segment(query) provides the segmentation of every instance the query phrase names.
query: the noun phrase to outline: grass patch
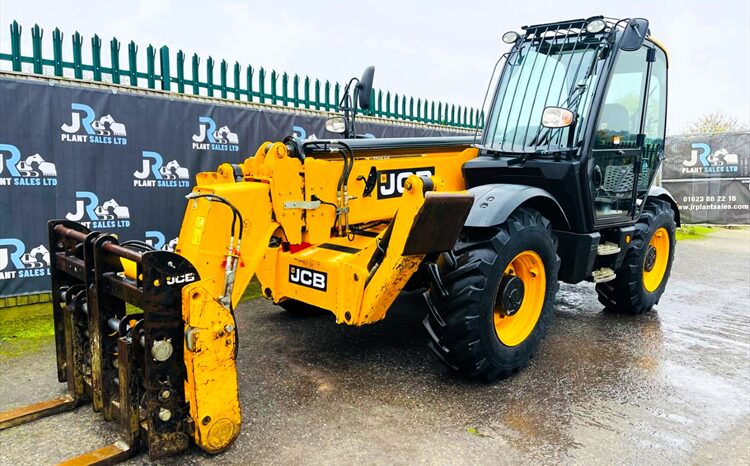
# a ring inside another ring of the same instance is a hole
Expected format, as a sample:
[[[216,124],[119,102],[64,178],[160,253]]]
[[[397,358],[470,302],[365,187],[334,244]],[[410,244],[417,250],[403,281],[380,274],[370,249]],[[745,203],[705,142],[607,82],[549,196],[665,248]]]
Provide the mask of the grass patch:
[[[679,241],[703,238],[714,230],[714,228],[708,226],[692,225],[684,225],[676,230],[676,239]]]
[[[243,294],[241,298],[240,302],[245,302],[262,296],[261,287],[259,282],[254,278],[249,284]]]
[[[42,303],[29,305],[0,309],[0,357],[13,357],[38,350],[41,346],[52,342],[54,335],[54,326],[51,303]]]

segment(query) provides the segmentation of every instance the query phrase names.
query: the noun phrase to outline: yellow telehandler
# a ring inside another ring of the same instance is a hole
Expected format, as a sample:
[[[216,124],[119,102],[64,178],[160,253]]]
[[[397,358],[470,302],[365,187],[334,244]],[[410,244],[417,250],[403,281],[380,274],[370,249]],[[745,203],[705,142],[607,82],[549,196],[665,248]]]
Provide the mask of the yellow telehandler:
[[[226,450],[241,431],[236,360],[238,335],[234,310],[252,277],[257,277],[264,297],[293,313],[330,310],[338,323],[357,326],[382,320],[402,289],[423,289],[426,313],[423,322],[433,351],[447,366],[465,376],[490,381],[513,374],[527,365],[548,329],[558,282],[595,281],[600,301],[609,308],[636,314],[651,310],[664,292],[672,264],[679,211],[668,191],[652,185],[664,155],[668,54],[650,34],[647,20],[596,17],[529,26],[502,35],[511,50],[503,55],[483,133],[474,137],[391,139],[365,139],[356,133],[357,108],[368,109],[374,69],[369,67],[361,79],[351,80],[340,105],[343,113],[325,124],[338,138],[267,142],[241,164],[223,164],[214,172],[200,173],[187,205],[175,252],[152,250],[142,243],[125,241],[66,220],[49,221],[49,237],[58,379],[69,387],[66,396],[0,414],[0,427],[5,428],[73,408],[87,400],[108,420],[118,420],[122,434],[117,442],[71,460],[75,464],[112,463],[131,457],[145,446],[154,460],[186,450],[192,441],[208,453]],[[126,302],[140,310],[126,313]]]

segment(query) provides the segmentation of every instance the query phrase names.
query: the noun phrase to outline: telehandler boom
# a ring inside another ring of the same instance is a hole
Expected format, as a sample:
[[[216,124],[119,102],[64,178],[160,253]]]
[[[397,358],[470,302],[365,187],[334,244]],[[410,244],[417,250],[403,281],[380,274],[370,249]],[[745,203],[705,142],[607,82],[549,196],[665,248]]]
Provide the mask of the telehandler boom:
[[[662,295],[671,270],[679,212],[669,192],[652,185],[662,160],[666,118],[667,52],[650,34],[646,19],[612,20],[599,16],[525,27],[502,37],[512,48],[503,57],[482,137],[366,139],[356,135],[356,108],[368,109],[374,69],[368,68],[361,80],[351,80],[340,105],[344,116],[330,119],[326,126],[342,138],[267,142],[241,164],[224,163],[214,172],[199,174],[187,204],[175,252],[158,251],[64,220],[50,221],[49,227],[58,378],[69,385],[67,396],[0,414],[0,427],[4,428],[70,409],[87,400],[108,420],[119,420],[122,437],[115,443],[72,460],[78,464],[111,463],[130,457],[145,445],[154,459],[184,451],[192,441],[207,452],[225,451],[239,434],[241,425],[235,362],[238,338],[234,312],[244,290],[254,276],[260,282],[263,296],[291,312],[331,311],[339,324],[362,325],[382,320],[402,289],[423,289],[429,345],[447,366],[465,376],[490,381],[516,373],[528,363],[548,330],[558,282],[593,281],[603,306],[638,315],[651,309]],[[126,302],[140,310],[127,313]]]

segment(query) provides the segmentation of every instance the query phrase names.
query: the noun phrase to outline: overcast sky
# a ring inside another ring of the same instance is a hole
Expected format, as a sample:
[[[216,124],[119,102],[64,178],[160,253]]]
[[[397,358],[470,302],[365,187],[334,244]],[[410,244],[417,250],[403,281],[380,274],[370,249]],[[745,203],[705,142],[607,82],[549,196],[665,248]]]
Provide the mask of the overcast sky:
[[[480,107],[494,62],[508,47],[499,40],[503,32],[526,25],[602,14],[612,17],[645,17],[650,20],[652,33],[666,44],[671,53],[668,132],[675,134],[683,130],[687,123],[703,113],[719,110],[738,118],[744,125],[750,122],[750,4],[748,0],[702,0],[676,1],[630,0],[603,5],[602,1],[548,1],[514,2],[381,0],[369,2],[353,2],[314,0],[257,1],[131,0],[120,1],[0,0],[0,49],[9,52],[8,24],[16,18],[27,33],[35,22],[45,29],[45,42],[56,25],[66,34],[67,50],[71,33],[76,30],[85,36],[85,58],[89,55],[90,36],[97,32],[105,42],[113,35],[124,42],[133,39],[144,48],[149,43],[220,59],[342,82],[371,64],[376,66],[375,87],[404,94]]]

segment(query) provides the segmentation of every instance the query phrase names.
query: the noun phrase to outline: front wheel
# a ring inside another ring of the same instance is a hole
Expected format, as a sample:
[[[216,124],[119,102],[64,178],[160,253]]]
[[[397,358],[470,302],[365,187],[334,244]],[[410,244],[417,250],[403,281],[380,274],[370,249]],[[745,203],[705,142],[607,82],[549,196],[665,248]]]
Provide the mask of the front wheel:
[[[616,272],[616,278],[609,282],[597,284],[596,289],[600,301],[605,307],[619,312],[633,314],[642,314],[650,310],[657,304],[665,289],[672,267],[676,242],[675,235],[676,225],[674,212],[668,202],[657,199],[648,199],[641,215],[635,225],[635,231],[622,265]]]
[[[430,337],[430,347],[445,364],[462,375],[489,381],[509,376],[526,366],[536,351],[548,327],[558,286],[557,276],[559,259],[556,254],[556,241],[552,234],[550,222],[537,211],[530,208],[520,208],[498,227],[465,229],[451,254],[444,255],[440,265],[443,285],[448,294],[444,296],[434,287],[425,293],[428,309],[424,324]]]

